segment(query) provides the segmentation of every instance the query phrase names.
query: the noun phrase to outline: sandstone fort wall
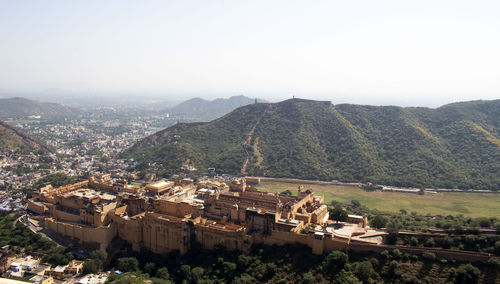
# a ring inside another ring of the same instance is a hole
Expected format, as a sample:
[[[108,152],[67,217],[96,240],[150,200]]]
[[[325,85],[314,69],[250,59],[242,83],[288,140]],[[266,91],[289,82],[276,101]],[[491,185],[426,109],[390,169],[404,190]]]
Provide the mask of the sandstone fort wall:
[[[73,224],[55,221],[53,218],[45,218],[45,228],[68,237],[79,240],[80,243],[94,243],[99,244],[100,249],[105,249],[110,243],[116,234],[116,229],[113,224],[103,227],[95,228],[83,226],[77,224]]]

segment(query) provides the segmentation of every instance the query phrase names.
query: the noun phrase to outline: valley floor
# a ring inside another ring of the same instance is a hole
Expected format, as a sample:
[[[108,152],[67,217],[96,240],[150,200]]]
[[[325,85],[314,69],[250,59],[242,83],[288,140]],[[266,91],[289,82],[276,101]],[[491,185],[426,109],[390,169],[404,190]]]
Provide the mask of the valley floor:
[[[500,216],[500,194],[494,193],[439,193],[420,195],[412,193],[398,193],[394,192],[366,191],[354,186],[304,184],[305,187],[311,187],[316,193],[324,196],[327,204],[332,201],[347,202],[351,200],[356,200],[371,209],[390,212],[399,212],[400,209],[425,215],[427,214],[436,215],[455,215],[460,214],[471,217],[496,217]],[[281,192],[288,189],[292,191],[295,195],[300,184],[296,183],[269,181],[263,181],[256,187],[260,190],[272,192]]]

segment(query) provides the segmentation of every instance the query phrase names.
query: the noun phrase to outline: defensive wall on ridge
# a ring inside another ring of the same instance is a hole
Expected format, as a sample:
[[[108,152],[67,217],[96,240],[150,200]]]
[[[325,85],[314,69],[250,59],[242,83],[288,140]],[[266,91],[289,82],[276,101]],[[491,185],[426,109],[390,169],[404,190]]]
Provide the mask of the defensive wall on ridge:
[[[326,181],[310,180],[305,180],[293,178],[288,178],[266,177],[258,177],[248,176],[244,178],[250,183],[251,183],[257,180],[264,181],[286,182],[291,183],[309,184],[322,185],[336,185],[349,186],[358,187],[362,184],[360,183],[351,183],[335,182],[331,181],[331,182]]]
[[[305,245],[311,248],[314,254],[321,254],[329,252],[335,250],[347,251],[349,247],[349,239],[345,238],[318,237],[312,234],[303,234],[291,232],[279,231],[274,231],[269,235],[264,235],[256,234],[252,235],[252,241],[255,243],[259,243],[269,245],[281,245],[297,243],[300,244]]]
[[[356,252],[381,252],[385,250],[391,250],[398,249],[399,251],[414,254],[421,254],[425,252],[434,254],[437,256],[443,257],[447,259],[453,259],[463,261],[484,261],[488,259],[494,255],[491,254],[478,252],[468,251],[452,250],[448,249],[420,247],[399,246],[391,245],[378,245],[358,242],[356,241],[351,241],[349,246],[349,250]]]

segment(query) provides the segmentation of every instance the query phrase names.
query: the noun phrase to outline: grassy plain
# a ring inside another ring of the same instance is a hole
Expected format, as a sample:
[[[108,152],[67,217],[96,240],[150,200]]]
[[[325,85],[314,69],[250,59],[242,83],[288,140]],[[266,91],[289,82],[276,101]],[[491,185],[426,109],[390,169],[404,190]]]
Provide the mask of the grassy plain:
[[[380,211],[393,212],[399,212],[400,209],[404,209],[410,212],[416,212],[420,214],[443,215],[456,215],[461,214],[465,216],[476,217],[496,217],[500,216],[500,194],[462,193],[441,193],[420,195],[407,193],[382,192],[378,191],[372,192],[367,192],[359,188],[350,186],[326,185],[302,184],[306,187],[310,187],[317,193],[324,196],[327,204],[334,200],[341,202],[348,202],[354,199],[371,209],[376,209]],[[256,187],[261,190],[271,192],[281,192],[288,189],[292,191],[295,196],[297,193],[297,188],[300,184],[294,183],[267,181],[263,181]]]

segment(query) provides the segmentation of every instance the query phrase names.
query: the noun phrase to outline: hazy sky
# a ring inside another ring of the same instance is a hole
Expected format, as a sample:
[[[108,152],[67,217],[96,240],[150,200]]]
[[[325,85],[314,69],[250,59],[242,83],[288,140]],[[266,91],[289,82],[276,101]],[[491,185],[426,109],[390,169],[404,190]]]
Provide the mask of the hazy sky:
[[[273,100],[294,96],[343,102],[374,104],[426,105],[433,106],[452,101],[500,98],[500,1],[442,1],[438,0],[426,1],[345,1],[235,1],[148,1],[47,1],[0,0],[0,94],[53,92],[57,88],[60,93],[169,96],[174,98],[196,96],[208,98],[242,94]]]

